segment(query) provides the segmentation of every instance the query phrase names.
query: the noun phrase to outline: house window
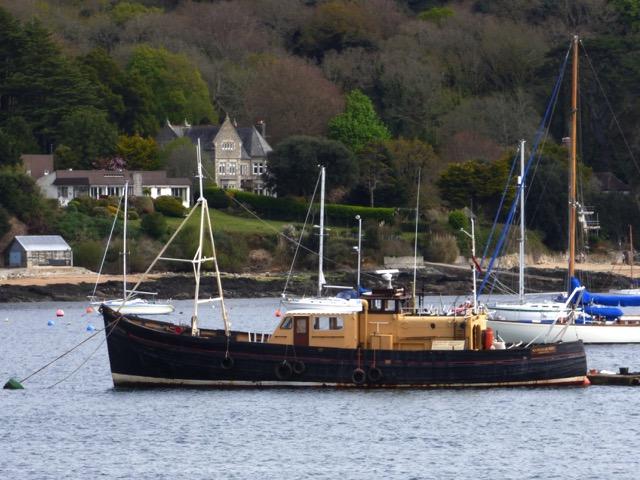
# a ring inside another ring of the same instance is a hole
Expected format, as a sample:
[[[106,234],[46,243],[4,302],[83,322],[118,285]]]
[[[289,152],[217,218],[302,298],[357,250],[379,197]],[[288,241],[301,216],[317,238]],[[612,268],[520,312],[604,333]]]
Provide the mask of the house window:
[[[245,164],[241,165],[241,175],[243,176],[247,176],[248,174],[249,168],[248,168],[249,166]]]
[[[218,166],[218,173],[223,175],[226,174],[226,164],[221,162]]]
[[[90,196],[93,198],[99,198],[100,194],[100,188],[98,187],[90,187]]]
[[[67,198],[68,196],[68,187],[66,186],[59,186],[58,189],[58,196],[63,198]]]
[[[227,172],[231,175],[235,175],[236,173],[236,163],[230,163],[229,166],[229,172]]]
[[[253,163],[253,174],[255,175],[259,175],[263,174],[264,170],[264,166],[262,162],[255,162],[257,163]]]
[[[118,187],[107,187],[107,195],[110,196],[119,196],[120,194],[120,188]]]
[[[222,150],[224,150],[229,151],[234,149],[234,142],[230,141],[223,141],[222,144]]]
[[[171,196],[180,198],[183,202],[186,198],[186,188],[171,188]]]

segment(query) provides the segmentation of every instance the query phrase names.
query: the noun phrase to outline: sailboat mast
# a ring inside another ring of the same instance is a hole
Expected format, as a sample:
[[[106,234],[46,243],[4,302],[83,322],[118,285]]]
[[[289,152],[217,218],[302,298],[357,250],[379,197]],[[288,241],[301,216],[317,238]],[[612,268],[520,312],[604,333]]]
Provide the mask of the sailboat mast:
[[[421,167],[418,171],[418,179],[416,199],[415,227],[414,244],[414,257],[413,280],[412,291],[413,305],[415,311],[417,308],[416,285],[417,281],[417,249],[418,235],[419,213],[420,183],[421,185]]]
[[[321,170],[320,215],[319,228],[319,246],[318,279],[318,297],[322,296],[322,288],[324,283],[323,264],[324,237],[324,233],[325,187],[325,167],[322,165]]]
[[[630,268],[631,288],[635,287],[634,286],[633,274],[634,254],[633,242],[632,231],[632,225],[629,225],[629,260]]]
[[[570,136],[571,140],[570,153],[569,186],[569,254],[568,275],[569,279],[575,275],[575,257],[576,235],[576,184],[577,156],[576,152],[577,140],[578,95],[578,48],[579,38],[576,34],[573,38],[572,84],[571,105],[571,129]]]
[[[518,179],[520,194],[520,228],[519,251],[519,299],[522,304],[524,301],[524,279],[525,257],[525,188],[524,184],[525,168],[525,140],[521,140],[520,149],[520,176]]]
[[[128,204],[128,181],[126,181],[124,187],[124,213],[123,236],[123,249],[122,253],[123,261],[123,301],[126,302],[127,296],[127,230]]]

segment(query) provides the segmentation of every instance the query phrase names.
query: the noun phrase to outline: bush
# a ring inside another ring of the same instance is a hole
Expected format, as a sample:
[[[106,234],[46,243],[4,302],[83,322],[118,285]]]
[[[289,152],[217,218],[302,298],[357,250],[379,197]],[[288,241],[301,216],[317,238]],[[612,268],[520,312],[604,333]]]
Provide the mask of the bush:
[[[460,231],[461,227],[462,228],[469,230],[470,221],[462,210],[455,210],[450,212],[448,219],[449,225],[456,231]]]
[[[160,196],[154,200],[154,206],[157,211],[167,216],[174,217],[182,217],[185,215],[186,211],[185,207],[182,204],[181,200],[176,197],[168,196]]]
[[[0,205],[0,238],[4,236],[10,230],[11,226],[9,222],[9,215],[7,211],[2,207]]]
[[[225,209],[229,207],[230,203],[230,199],[227,195],[224,189],[216,187],[209,186],[204,189],[204,196],[206,199],[210,208]]]
[[[97,272],[99,269],[104,250],[104,246],[99,240],[86,240],[74,244],[73,249],[73,253],[74,265],[86,268]]]
[[[167,231],[167,225],[165,217],[159,212],[155,212],[150,214],[144,215],[141,222],[141,229],[144,233],[153,238],[157,239],[163,236]]]
[[[129,200],[131,204],[132,204],[139,214],[149,214],[155,212],[153,200],[150,196],[139,196],[137,197],[131,197]]]
[[[424,254],[427,261],[443,263],[453,263],[459,255],[459,251],[455,237],[447,234],[437,234],[431,236],[428,240]]]

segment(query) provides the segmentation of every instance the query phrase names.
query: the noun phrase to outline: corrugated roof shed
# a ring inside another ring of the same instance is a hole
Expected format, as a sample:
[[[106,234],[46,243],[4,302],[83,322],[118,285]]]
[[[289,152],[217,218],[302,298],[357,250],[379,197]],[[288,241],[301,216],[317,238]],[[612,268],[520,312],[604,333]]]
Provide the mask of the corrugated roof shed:
[[[71,250],[71,248],[61,236],[57,235],[27,235],[23,236],[16,236],[15,240],[21,244],[25,251],[62,251]]]

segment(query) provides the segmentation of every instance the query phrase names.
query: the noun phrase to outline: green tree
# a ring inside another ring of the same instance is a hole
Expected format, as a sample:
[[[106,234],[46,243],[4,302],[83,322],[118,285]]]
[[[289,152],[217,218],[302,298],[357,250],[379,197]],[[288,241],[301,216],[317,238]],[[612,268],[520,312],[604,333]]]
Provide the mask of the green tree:
[[[329,123],[329,138],[340,141],[351,149],[355,153],[359,153],[369,142],[390,139],[390,134],[386,127],[379,118],[370,99],[360,91],[356,89],[352,91],[347,95],[346,100],[345,111],[332,119]]]
[[[75,63],[62,55],[59,49],[50,37],[50,33],[36,20],[22,26],[17,22],[4,10],[0,8],[0,29],[3,39],[0,51],[3,60],[0,65],[0,125],[7,125],[13,118],[21,117],[30,125],[42,151],[47,151],[56,140],[60,121],[74,109],[80,106],[96,106],[99,102],[94,88]]]
[[[167,119],[175,123],[181,122],[185,120],[195,124],[206,122],[217,123],[218,119],[210,100],[209,91],[198,70],[184,55],[172,53],[162,48],[156,49],[143,44],[135,49],[129,63],[127,70],[129,74],[138,78],[148,85],[153,95],[152,110],[156,119],[160,124],[164,124]]]
[[[39,189],[32,178],[24,173],[20,167],[0,167],[0,203],[9,213],[14,215],[28,225],[30,232],[35,233],[42,233],[47,232],[51,223],[55,218],[55,209],[42,196]]]
[[[138,135],[129,136],[125,135],[121,135],[118,139],[117,148],[117,153],[124,159],[129,170],[155,170],[161,168],[159,149],[155,140],[152,137],[144,138]]]
[[[319,137],[293,136],[280,143],[269,156],[269,168],[266,175],[267,185],[276,191],[279,196],[291,195],[296,196],[310,196],[313,192],[318,174],[318,165],[323,165],[327,168],[326,181],[326,190],[330,191],[334,188],[351,185],[357,174],[357,165],[352,154],[342,143]]]
[[[122,26],[127,22],[132,19],[139,16],[149,14],[160,14],[164,11],[160,8],[154,7],[148,7],[142,4],[123,1],[125,2],[119,2],[115,5],[113,7],[110,12],[110,16],[117,25]]]
[[[91,107],[82,107],[74,110],[60,122],[60,143],[71,150],[64,158],[57,154],[57,168],[91,168],[92,163],[99,158],[112,156],[116,151],[117,138],[117,129],[108,121],[106,113]]]
[[[160,125],[152,112],[152,98],[151,91],[138,74],[129,74],[119,67],[104,49],[96,49],[78,59],[83,70],[98,90],[101,104],[101,108],[109,112],[109,119],[123,131],[130,134],[154,135]]]
[[[367,145],[358,155],[359,173],[359,178],[360,184],[366,188],[369,198],[369,206],[372,207],[376,206],[375,197],[376,190],[384,189],[395,182],[395,177],[393,169],[391,167],[391,160],[388,150],[383,142],[375,142]],[[400,199],[396,198],[396,202]]]

